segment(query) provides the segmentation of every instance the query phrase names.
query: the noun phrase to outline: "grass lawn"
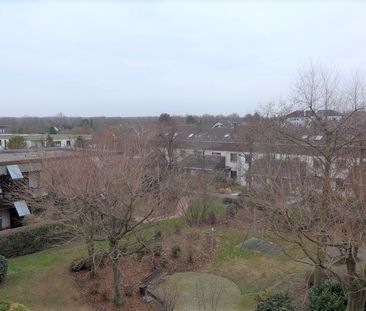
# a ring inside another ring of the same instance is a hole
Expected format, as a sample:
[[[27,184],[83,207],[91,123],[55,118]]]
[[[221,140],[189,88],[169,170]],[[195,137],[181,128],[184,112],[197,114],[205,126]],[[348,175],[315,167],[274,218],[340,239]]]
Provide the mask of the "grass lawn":
[[[164,292],[164,288],[168,289],[173,287],[177,289],[177,299],[174,311],[198,311],[202,309],[207,310],[213,310],[215,306],[219,311],[242,311],[241,305],[241,294],[239,289],[235,283],[225,278],[213,274],[193,272],[185,272],[172,275],[164,282],[158,285],[158,293],[160,291]],[[214,302],[216,297],[218,301]]]
[[[284,255],[274,256],[265,255],[255,252],[251,252],[242,250],[237,246],[247,238],[253,237],[244,232],[227,229],[218,232],[220,240],[220,247],[211,266],[204,270],[227,278],[231,280],[239,287],[242,294],[242,307],[246,310],[254,310],[254,299],[256,295],[264,290],[270,290],[275,289],[282,290],[286,290],[290,289],[287,285],[291,286],[303,276],[306,267],[302,264],[296,263]]]
[[[83,302],[79,292],[69,274],[69,267],[72,260],[86,255],[86,251],[82,242],[78,242],[71,244],[67,244],[61,247],[57,247],[32,254],[15,258],[8,259],[9,267],[8,273],[6,278],[0,286],[0,296],[2,300],[21,303],[36,311],[91,311],[93,309]],[[159,230],[166,234],[171,234],[176,230],[176,226],[184,227],[185,223],[183,219],[172,219],[146,226],[144,231],[146,235],[152,235]],[[98,243],[102,247],[107,247],[107,243],[102,241]]]
[[[34,254],[18,257],[13,259],[9,259],[9,268],[7,277],[0,287],[0,296],[2,300],[13,302],[18,302],[26,305],[34,311],[69,311],[73,310],[88,311],[92,310],[83,302],[75,285],[69,275],[68,269],[71,261],[76,258],[85,254],[82,244],[72,244],[39,252]]]
[[[9,259],[9,270],[6,279],[0,286],[0,297],[4,300],[22,303],[29,307],[34,311],[88,311],[92,310],[82,299],[76,286],[69,275],[69,265],[73,259],[86,255],[82,242],[66,245],[25,256]],[[219,281],[232,289],[233,295],[225,294],[225,296],[231,297],[227,303],[228,307],[232,302],[232,306],[226,310],[236,310],[247,311],[254,310],[254,297],[263,290],[285,290],[297,283],[304,280],[305,267],[288,259],[285,255],[275,256],[264,255],[259,253],[240,250],[238,245],[246,239],[254,236],[237,229],[220,229],[216,230],[219,238],[219,248],[211,264],[200,272],[209,273],[209,277]],[[145,225],[144,235],[150,236],[160,230],[165,236],[174,233],[179,226],[183,231],[186,226],[185,220],[181,218],[167,220]],[[211,209],[219,214],[225,212],[225,206],[220,202],[214,202]],[[184,288],[193,288],[193,284],[189,277],[186,281],[179,281]],[[196,273],[197,279],[208,274]],[[100,246],[107,246],[107,242],[100,242]],[[195,293],[190,293],[189,297],[193,297]],[[176,310],[187,310],[183,307]],[[184,298],[187,302],[191,298]]]

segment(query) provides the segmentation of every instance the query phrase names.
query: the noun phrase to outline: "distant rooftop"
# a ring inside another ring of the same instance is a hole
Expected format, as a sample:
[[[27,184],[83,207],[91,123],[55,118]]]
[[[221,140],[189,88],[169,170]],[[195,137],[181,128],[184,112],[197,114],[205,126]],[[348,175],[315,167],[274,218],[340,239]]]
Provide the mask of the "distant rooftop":
[[[0,151],[0,165],[5,165],[15,163],[21,163],[32,162],[43,159],[48,158],[55,158],[75,155],[78,151],[73,149],[55,148],[46,148],[48,149],[36,150],[8,150]]]

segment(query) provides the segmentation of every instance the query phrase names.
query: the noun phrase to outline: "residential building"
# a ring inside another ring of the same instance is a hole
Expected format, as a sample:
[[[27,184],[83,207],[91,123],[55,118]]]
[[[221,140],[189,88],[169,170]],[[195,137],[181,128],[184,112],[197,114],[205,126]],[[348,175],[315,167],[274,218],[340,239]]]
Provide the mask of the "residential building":
[[[76,151],[71,149],[51,148],[40,151],[24,150],[20,151],[10,150],[0,152],[0,230],[3,230],[20,226],[23,218],[30,214],[32,210],[21,193],[18,193],[18,189],[25,184],[29,190],[37,192],[41,191],[40,177],[43,159],[54,159],[63,158],[69,156],[74,156]]]
[[[79,137],[83,137],[81,138],[85,141],[91,141],[92,138],[91,135],[82,135],[60,134],[55,134],[51,135],[45,134],[0,134],[0,150],[4,150],[8,149],[8,144],[10,139],[15,136],[19,136],[23,137],[27,147],[27,149],[41,148],[48,147],[47,144],[49,136],[52,140],[54,148],[55,147],[67,148],[71,148],[76,147],[76,143]]]

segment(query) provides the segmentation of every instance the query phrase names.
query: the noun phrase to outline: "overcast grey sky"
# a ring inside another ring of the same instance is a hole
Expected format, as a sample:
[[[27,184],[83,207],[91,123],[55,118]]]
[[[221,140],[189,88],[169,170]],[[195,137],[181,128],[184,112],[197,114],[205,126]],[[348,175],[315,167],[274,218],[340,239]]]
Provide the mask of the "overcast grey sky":
[[[366,1],[303,1],[197,1],[96,1],[14,1],[0,1],[0,115],[14,116],[33,115],[54,115],[59,112],[69,115],[91,116],[96,115],[119,116],[157,115],[164,111],[173,114],[223,114],[252,112],[262,104],[288,96],[292,82],[299,68],[312,61],[325,63],[345,71],[359,70],[366,71]]]

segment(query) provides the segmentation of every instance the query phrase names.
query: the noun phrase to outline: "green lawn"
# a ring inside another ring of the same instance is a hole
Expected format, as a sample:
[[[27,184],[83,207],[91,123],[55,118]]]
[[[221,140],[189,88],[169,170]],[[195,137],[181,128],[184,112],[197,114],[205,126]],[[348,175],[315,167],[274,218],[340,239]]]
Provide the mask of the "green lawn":
[[[228,279],[213,274],[193,272],[187,272],[183,273],[177,273],[172,275],[164,282],[158,285],[157,292],[164,298],[164,293],[168,293],[173,290],[177,290],[176,304],[174,310],[177,311],[188,311],[211,310],[216,309],[222,311],[244,311],[241,307],[241,294],[237,285]]]
[[[275,256],[264,255],[256,252],[251,252],[242,250],[237,246],[246,239],[254,236],[240,231],[227,229],[223,230],[219,230],[218,234],[220,241],[220,246],[218,251],[211,266],[204,270],[225,277],[231,280],[239,287],[242,294],[242,307],[246,310],[254,310],[254,299],[257,294],[265,290],[278,290],[276,289],[286,290],[290,289],[287,285],[291,286],[298,280],[300,275],[302,277],[305,269],[304,265],[295,262],[291,260],[285,255]],[[272,240],[268,237],[262,237],[256,236],[263,239]]]
[[[85,255],[82,244],[73,244],[47,250],[33,254],[19,257],[13,259],[9,259],[9,266],[8,275],[0,287],[0,296],[2,300],[21,303],[29,307],[34,311],[65,311],[78,310],[85,311],[92,310],[83,302],[75,285],[69,275],[68,271],[70,263],[73,259]]]
[[[71,278],[68,270],[72,260],[86,254],[83,244],[79,242],[25,256],[9,259],[9,270],[6,279],[0,286],[0,295],[1,299],[13,302],[23,303],[34,311],[91,311],[90,307],[83,302],[78,290]],[[245,311],[254,310],[254,297],[260,292],[267,289],[287,289],[302,278],[305,270],[303,265],[295,263],[283,255],[279,256],[268,256],[257,253],[240,250],[238,245],[246,239],[254,236],[237,229],[223,229],[217,228],[217,234],[220,242],[218,250],[211,265],[200,271],[224,277],[229,282],[235,285],[240,297],[240,310]],[[144,225],[144,231],[143,235],[150,236],[160,230],[165,236],[174,233],[178,225],[183,231],[186,226],[185,220],[181,218],[168,220]],[[222,213],[226,210],[221,202],[214,202],[211,209],[218,213]],[[107,246],[106,242],[100,242],[100,246]]]

